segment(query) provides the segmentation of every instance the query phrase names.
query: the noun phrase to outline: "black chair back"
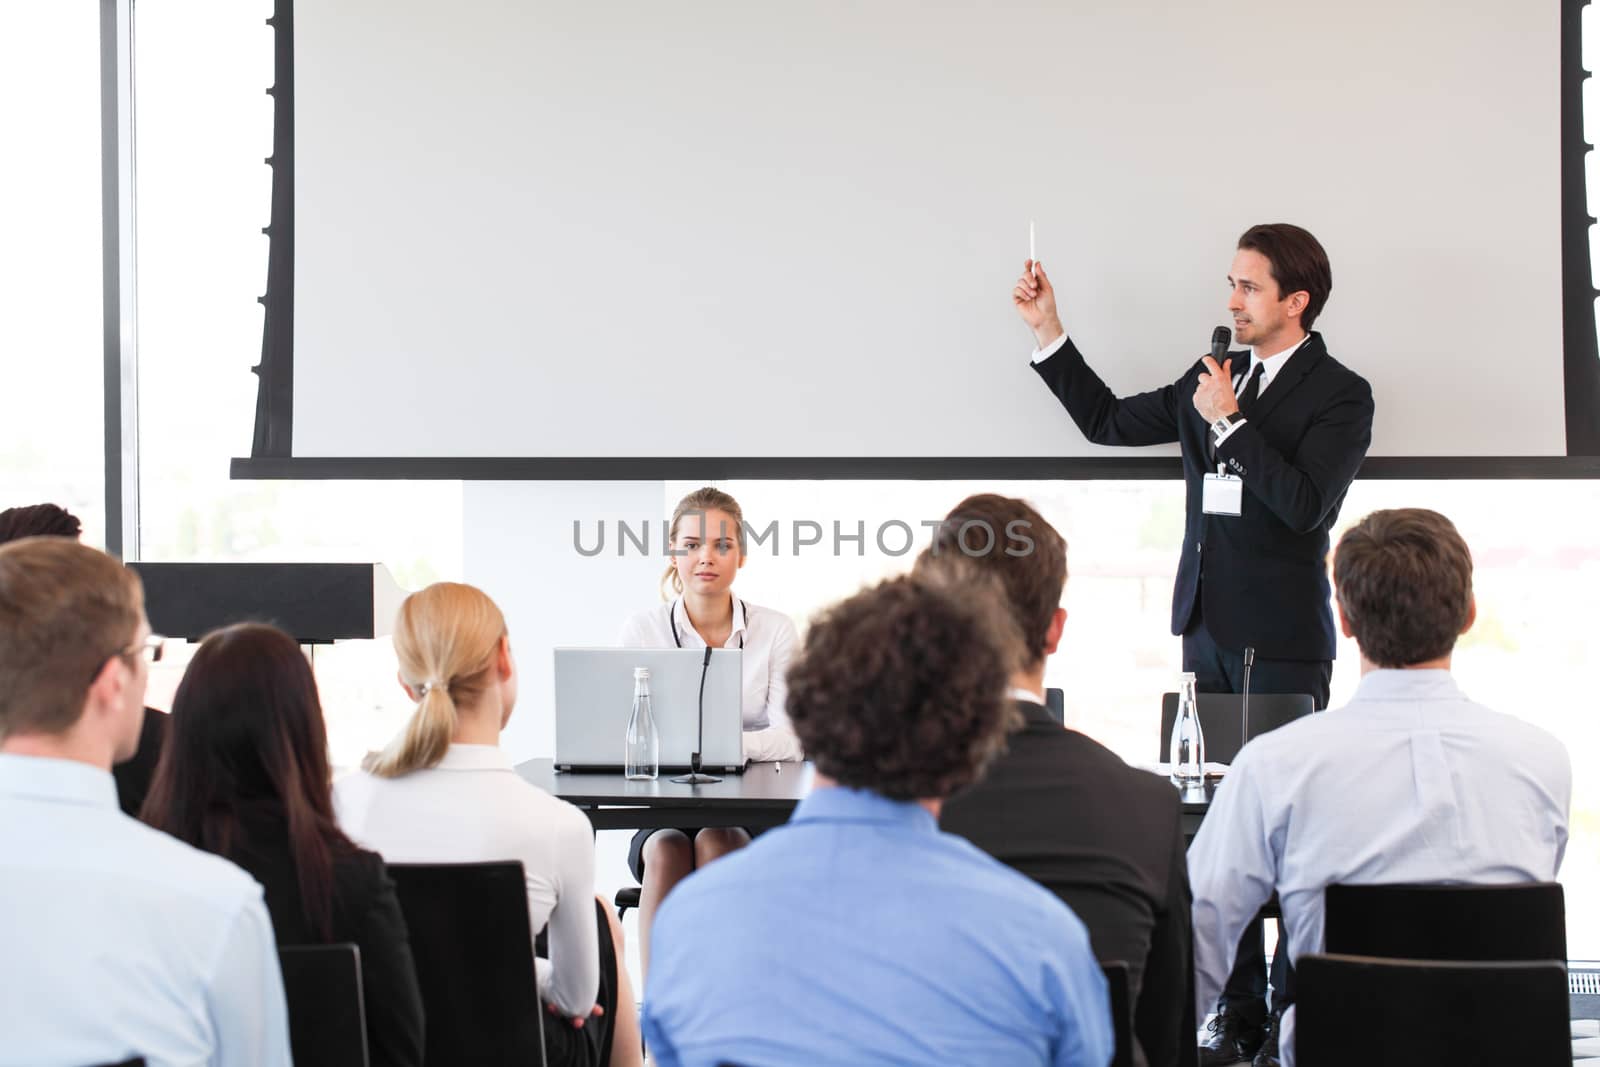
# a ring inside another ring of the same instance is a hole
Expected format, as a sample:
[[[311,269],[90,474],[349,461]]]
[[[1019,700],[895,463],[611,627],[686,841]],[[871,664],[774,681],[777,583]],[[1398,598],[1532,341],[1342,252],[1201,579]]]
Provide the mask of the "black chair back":
[[[369,1062],[359,948],[353,943],[280,947],[279,956],[286,997],[292,1058],[297,1067],[364,1067]]]
[[[101,1065],[101,1067],[146,1067],[146,1060],[142,1057],[137,1057],[114,1064]]]
[[[1106,977],[1115,1041],[1115,1051],[1109,1067],[1134,1067],[1133,1051],[1132,1012],[1130,989],[1130,966],[1124,961],[1102,961],[1100,965]]]
[[[1064,691],[1059,688],[1046,688],[1045,693],[1045,705],[1048,712],[1055,721],[1064,725]]]
[[[406,922],[426,1019],[425,1063],[437,1067],[523,1066],[544,1062],[543,1010],[538,993],[523,868],[517,861],[449,865],[389,864]]]
[[[1567,960],[1563,888],[1556,882],[1494,885],[1456,885],[1422,884],[1330,885],[1325,890],[1324,950],[1330,953],[1391,958],[1474,961]]]
[[[1465,962],[1378,959],[1367,957],[1312,954],[1296,960],[1295,1057],[1298,1067],[1329,1067],[1446,1064],[1456,1067],[1505,1067],[1565,1067],[1572,1062],[1565,965],[1557,962]]]
[[[1198,712],[1205,743],[1205,753],[1207,761],[1227,763],[1232,761],[1242,747],[1241,734],[1242,694],[1199,693],[1197,697]],[[1307,694],[1277,694],[1252,692],[1249,697],[1249,736],[1253,738],[1313,713],[1315,708],[1314,698]],[[1158,760],[1168,760],[1170,736],[1177,712],[1178,693],[1163,693],[1160,732],[1158,740]]]

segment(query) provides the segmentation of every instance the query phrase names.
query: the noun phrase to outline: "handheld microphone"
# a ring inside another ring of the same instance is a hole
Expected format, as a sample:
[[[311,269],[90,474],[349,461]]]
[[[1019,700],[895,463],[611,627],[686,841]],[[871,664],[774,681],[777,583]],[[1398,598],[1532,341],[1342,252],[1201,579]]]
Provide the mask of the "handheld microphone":
[[[1218,363],[1219,367],[1227,356],[1229,345],[1231,341],[1231,332],[1227,326],[1218,326],[1213,329],[1211,340],[1211,356]]]
[[[721,778],[701,773],[702,761],[704,701],[704,690],[712,654],[712,647],[708,645],[704,652],[699,690],[697,737],[695,750],[691,754],[690,762],[691,770],[689,774],[673,778],[672,782],[696,785],[722,782]]]
[[[1248,741],[1248,702],[1250,687],[1250,677],[1255,655],[1255,649],[1251,646],[1246,646],[1243,653],[1244,661],[1241,713],[1241,750]]]

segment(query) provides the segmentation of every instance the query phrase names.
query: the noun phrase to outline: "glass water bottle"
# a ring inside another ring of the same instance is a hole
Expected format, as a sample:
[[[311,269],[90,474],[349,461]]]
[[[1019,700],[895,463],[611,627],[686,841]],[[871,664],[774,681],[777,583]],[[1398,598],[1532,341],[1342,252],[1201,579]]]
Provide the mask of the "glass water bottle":
[[[1178,698],[1178,707],[1170,736],[1169,757],[1173,781],[1186,787],[1203,785],[1205,759],[1203,733],[1198,715],[1195,673],[1185,672],[1181,677]]]
[[[632,707],[625,734],[625,777],[634,780],[655,780],[659,773],[659,739],[651,708],[649,683],[650,673],[648,668],[636,667],[634,671],[635,682]]]

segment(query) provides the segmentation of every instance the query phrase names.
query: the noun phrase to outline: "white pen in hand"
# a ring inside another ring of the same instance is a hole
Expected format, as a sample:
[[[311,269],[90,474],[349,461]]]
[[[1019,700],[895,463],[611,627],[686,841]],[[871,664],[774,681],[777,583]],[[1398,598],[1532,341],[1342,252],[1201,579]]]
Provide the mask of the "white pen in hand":
[[[1037,260],[1036,251],[1034,222],[1030,218],[1029,229],[1029,249],[1030,275],[1037,278],[1036,267],[1035,265]]]

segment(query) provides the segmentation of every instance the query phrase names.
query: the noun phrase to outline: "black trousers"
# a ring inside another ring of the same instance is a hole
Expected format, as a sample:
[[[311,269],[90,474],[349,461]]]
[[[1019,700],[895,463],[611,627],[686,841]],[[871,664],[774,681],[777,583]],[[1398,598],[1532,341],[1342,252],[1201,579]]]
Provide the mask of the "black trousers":
[[[1267,1009],[1268,973],[1264,952],[1264,918],[1258,915],[1246,928],[1238,946],[1235,962],[1219,999],[1219,1008],[1235,1009],[1248,1017],[1260,1017]],[[1243,653],[1218,647],[1197,613],[1183,637],[1183,670],[1195,672],[1198,692],[1234,693],[1242,691],[1244,670]],[[1328,705],[1332,666],[1331,661],[1275,660],[1257,656],[1251,670],[1251,690],[1264,693],[1311,693],[1319,711]],[[1293,1003],[1293,970],[1289,963],[1286,930],[1278,919],[1278,945],[1271,968],[1271,1009],[1278,1013]]]

